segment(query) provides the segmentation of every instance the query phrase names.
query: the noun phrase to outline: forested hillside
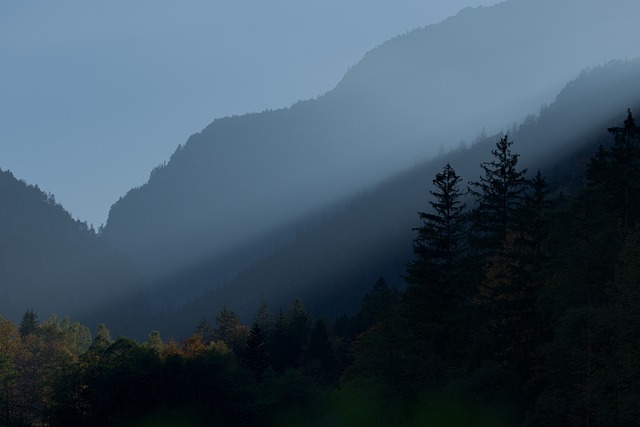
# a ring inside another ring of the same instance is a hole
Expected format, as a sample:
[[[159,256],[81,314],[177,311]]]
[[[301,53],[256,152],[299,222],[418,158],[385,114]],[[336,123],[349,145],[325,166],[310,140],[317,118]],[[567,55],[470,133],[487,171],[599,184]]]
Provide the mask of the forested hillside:
[[[92,320],[96,310],[100,310],[125,294],[129,296],[140,292],[143,287],[142,278],[130,261],[107,246],[87,224],[73,219],[55,200],[53,195],[47,195],[38,188],[17,180],[10,171],[0,171],[0,314],[16,321],[24,311],[31,308],[42,313],[58,313]]]
[[[353,316],[341,316],[333,322],[312,319],[298,298],[285,310],[272,311],[265,303],[257,310],[252,323],[244,325],[235,312],[224,306],[213,320],[194,323],[191,336],[179,342],[163,340],[154,330],[143,344],[121,337],[114,340],[105,325],[100,325],[92,341],[83,326],[53,317],[40,324],[34,312],[26,311],[20,326],[0,318],[0,402],[4,425],[47,423],[53,426],[179,425],[298,426],[345,425],[415,426],[422,425],[538,426],[635,425],[640,414],[637,403],[640,393],[636,343],[640,340],[640,228],[640,131],[630,111],[607,129],[608,136],[584,163],[582,182],[572,195],[551,192],[544,175],[539,172],[528,174],[515,142],[507,135],[495,139],[476,176],[462,180],[453,161],[441,165],[426,188],[432,196],[419,215],[419,226],[412,232],[413,256],[405,271],[406,288],[400,290],[378,281]]]
[[[326,217],[318,226],[302,229],[294,241],[229,280],[225,286],[207,292],[174,313],[167,313],[166,321],[161,321],[163,331],[180,337],[198,318],[209,317],[225,304],[247,318],[254,312],[263,300],[274,306],[286,305],[292,298],[301,297],[313,314],[332,318],[344,312],[351,313],[355,311],[362,296],[378,278],[383,277],[391,284],[401,285],[406,262],[410,258],[412,229],[420,224],[416,212],[426,205],[429,194],[426,186],[444,162],[450,162],[467,183],[480,173],[479,162],[489,159],[491,148],[500,135],[477,139],[470,147],[461,147],[432,161],[424,162],[369,191],[357,195],[337,213]],[[580,77],[570,83],[559,93],[555,102],[541,110],[538,116],[530,116],[519,125],[506,130],[521,155],[521,163],[531,171],[528,178],[539,168],[547,175],[554,191],[571,193],[583,185],[585,163],[600,144],[609,140],[605,129],[618,121],[619,113],[608,114],[616,103],[628,106],[640,106],[640,60],[615,62],[583,72]],[[202,268],[191,271],[186,271],[169,281],[168,287],[174,296],[192,281],[207,280]]]
[[[315,100],[303,101],[285,109],[218,119],[177,148],[168,163],[153,170],[147,184],[132,190],[113,205],[102,237],[132,258],[147,276],[161,279],[205,261],[211,263],[217,277],[199,284],[199,291],[217,285],[294,236],[299,224],[354,195],[425,159],[456,146],[462,138],[469,143],[484,126],[491,135],[551,101],[562,86],[584,68],[616,59],[640,55],[640,48],[635,41],[635,16],[640,15],[640,4],[634,0],[598,1],[564,0],[510,0],[494,6],[467,9],[441,23],[412,31],[380,45],[351,68],[335,89]]]

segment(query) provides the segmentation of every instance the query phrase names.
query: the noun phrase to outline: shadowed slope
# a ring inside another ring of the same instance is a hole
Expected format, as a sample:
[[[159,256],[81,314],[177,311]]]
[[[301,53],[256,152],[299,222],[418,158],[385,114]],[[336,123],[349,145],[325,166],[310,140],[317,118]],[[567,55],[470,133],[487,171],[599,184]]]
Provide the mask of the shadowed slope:
[[[116,298],[142,290],[142,279],[130,261],[107,246],[86,223],[74,220],[53,197],[42,192],[38,187],[30,186],[14,177],[11,172],[0,170],[0,313],[4,316],[17,321],[26,310],[32,309],[45,318],[54,312],[60,316],[87,317],[95,308],[103,306]]]
[[[458,144],[461,138],[469,140],[484,126],[490,133],[519,120],[551,98],[578,70],[611,59],[640,54],[640,46],[635,41],[635,17],[640,14],[640,3],[628,0],[582,2],[577,0],[511,0],[492,7],[467,9],[441,23],[393,39],[368,53],[331,92],[315,100],[298,103],[291,108],[217,120],[177,149],[167,164],[153,171],[148,183],[132,191],[113,205],[103,235],[111,244],[131,256],[148,276],[160,279],[173,272],[249,244],[274,229],[284,230],[276,237],[262,238],[260,250],[240,256],[236,262],[220,264],[215,269],[227,277],[293,235],[291,223],[378,182],[426,157]]]
[[[500,134],[479,141],[469,148],[463,148],[417,166],[354,198],[339,212],[326,218],[323,223],[298,237],[295,242],[285,246],[241,273],[224,287],[210,291],[169,316],[164,329],[178,335],[187,333],[200,318],[213,316],[222,305],[227,305],[248,318],[254,314],[263,299],[273,307],[287,306],[294,297],[301,297],[309,310],[317,316],[334,316],[356,310],[363,295],[379,277],[383,276],[389,283],[402,285],[401,276],[410,257],[415,233],[412,228],[420,225],[417,211],[426,209],[432,178],[449,161],[466,183],[478,179],[481,162],[490,160],[491,152]],[[628,107],[640,107],[640,60],[628,62],[616,62],[581,73],[580,77],[566,86],[553,104],[543,109],[538,117],[530,116],[518,127],[508,131],[510,140],[515,140],[513,151],[520,154],[520,164],[534,173],[540,167],[556,189],[581,188],[585,164],[595,151],[598,144],[611,141],[606,127],[617,125]],[[176,286],[189,281],[187,274],[182,281],[176,280]]]

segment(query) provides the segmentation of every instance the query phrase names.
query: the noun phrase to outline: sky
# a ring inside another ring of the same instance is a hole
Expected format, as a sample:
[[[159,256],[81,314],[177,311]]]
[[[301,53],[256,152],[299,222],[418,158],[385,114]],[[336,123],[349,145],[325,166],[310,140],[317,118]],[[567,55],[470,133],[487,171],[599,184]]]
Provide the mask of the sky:
[[[130,189],[145,183],[151,169],[169,159],[175,148],[217,118],[286,107],[300,100],[313,98],[334,88],[349,67],[358,62],[368,50],[395,36],[440,21],[466,7],[489,6],[500,1],[486,0],[271,0],[166,1],[152,0],[95,2],[82,0],[43,2],[32,0],[8,0],[0,3],[0,169],[12,171],[16,177],[51,193],[73,216],[97,227],[106,221],[110,206]]]

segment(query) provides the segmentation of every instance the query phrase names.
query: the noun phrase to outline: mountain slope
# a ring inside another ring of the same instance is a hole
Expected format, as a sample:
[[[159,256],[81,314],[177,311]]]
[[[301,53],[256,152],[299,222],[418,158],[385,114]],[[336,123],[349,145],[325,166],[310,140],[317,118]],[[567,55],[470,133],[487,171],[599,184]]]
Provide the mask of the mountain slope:
[[[315,316],[334,316],[357,309],[360,299],[380,276],[392,283],[402,285],[401,276],[411,255],[411,243],[415,236],[412,228],[420,225],[416,211],[428,209],[427,201],[432,179],[446,162],[450,162],[465,182],[477,180],[481,172],[479,163],[490,159],[490,152],[501,135],[496,135],[413,168],[378,186],[375,190],[356,197],[340,212],[328,218],[318,227],[308,231],[295,241],[244,271],[222,288],[210,291],[166,318],[163,330],[179,336],[190,332],[199,319],[212,317],[225,304],[250,319],[264,299],[274,308],[287,306],[294,297],[301,297]],[[626,117],[626,107],[640,108],[640,60],[615,62],[584,72],[564,88],[553,104],[543,110],[538,117],[530,116],[518,127],[509,131],[509,138],[515,141],[513,150],[520,154],[521,165],[533,173],[540,167],[556,190],[580,187],[585,162],[595,153],[598,144],[609,144],[612,140],[606,129],[611,126],[619,126]]]
[[[510,0],[492,7],[468,9],[445,21],[395,38],[368,53],[331,92],[315,100],[298,103],[291,108],[217,120],[177,149],[167,164],[153,171],[147,184],[132,190],[113,205],[103,235],[112,245],[132,257],[147,275],[156,279],[211,258],[260,240],[261,251],[242,255],[232,263],[219,263],[215,269],[222,275],[231,275],[291,236],[295,227],[288,224],[353,194],[426,157],[434,156],[442,144],[445,149],[473,136],[484,125],[491,133],[520,119],[549,100],[580,69],[612,59],[640,55],[640,47],[635,41],[635,17],[640,14],[640,3],[630,0],[599,0],[584,2],[577,0]],[[283,232],[276,237],[260,238],[278,226]]]
[[[52,313],[78,318],[95,320],[95,309],[109,303],[116,297],[141,291],[142,279],[134,266],[123,256],[118,254],[102,242],[93,230],[88,228],[86,224],[75,220],[55,201],[54,197],[15,178],[10,171],[0,171],[0,315],[17,321],[26,310],[31,309],[47,317]]]

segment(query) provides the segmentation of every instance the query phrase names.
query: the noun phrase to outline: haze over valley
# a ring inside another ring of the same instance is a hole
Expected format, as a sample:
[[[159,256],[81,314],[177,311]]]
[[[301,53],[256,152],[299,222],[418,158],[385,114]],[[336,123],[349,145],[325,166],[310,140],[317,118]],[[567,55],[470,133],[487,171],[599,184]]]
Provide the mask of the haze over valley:
[[[314,99],[297,102],[292,107],[217,119],[179,146],[166,162],[152,170],[148,182],[127,192],[114,204],[98,237],[135,264],[138,287],[148,291],[146,302],[157,309],[176,309],[186,302],[232,281],[237,274],[340,213],[398,173],[461,147],[468,147],[486,135],[509,130],[554,101],[561,89],[585,70],[639,55],[640,50],[632,35],[634,13],[619,15],[618,11],[639,8],[634,2],[620,0],[615,9],[601,0],[577,7],[573,1],[558,2],[513,0],[490,6],[467,8],[444,21],[398,35],[366,53],[360,61],[352,65],[334,89]],[[619,89],[629,74],[611,74],[616,96],[603,96],[596,109],[583,114],[586,124],[614,117],[622,105],[633,105],[635,92]],[[544,132],[555,135],[555,140],[531,142],[532,155],[538,159],[547,146],[568,149],[567,141],[577,138],[574,130],[559,126]],[[46,285],[32,277],[25,288],[58,290],[69,286],[53,279]],[[13,295],[2,302],[13,318],[23,309]],[[397,239],[405,238],[413,224],[406,220],[398,223]],[[111,298],[129,298],[123,286],[111,286]],[[406,255],[401,256],[389,279],[395,281],[401,272],[396,270]],[[20,280],[17,272],[15,285],[5,287],[10,296]],[[550,166],[543,155],[539,167]],[[417,207],[396,214],[408,216]],[[32,293],[33,305],[42,297]],[[343,267],[333,266],[339,277]],[[367,277],[378,275],[370,270]]]
[[[640,392],[637,357],[640,317],[640,125],[640,49],[636,32],[640,3],[634,0],[508,0],[500,2],[433,2],[425,23],[419,3],[305,6],[285,0],[245,12],[240,6],[147,4],[102,6],[0,5],[16,21],[0,27],[0,44],[12,59],[0,88],[5,125],[0,138],[0,425],[223,425],[437,425],[454,420],[461,425],[631,425],[640,415],[635,405]],[[301,62],[313,52],[336,62],[304,67]],[[353,48],[382,34],[353,58]],[[27,72],[29,60],[52,67]],[[65,15],[73,24],[66,30],[56,17]],[[29,33],[26,18],[41,26]],[[149,51],[138,57],[140,39]],[[351,57],[341,74],[334,69]],[[110,63],[104,52],[118,52]]]
[[[206,286],[215,287],[221,278],[232,276],[244,265],[288,240],[313,217],[411,166],[458,146],[462,140],[470,144],[483,130],[492,134],[522,121],[528,114],[537,114],[543,104],[552,102],[560,89],[587,67],[601,65],[612,60],[640,54],[627,25],[604,3],[594,1],[576,11],[573,2],[552,3],[517,1],[484,8],[467,9],[440,24],[426,27],[393,39],[367,53],[361,61],[352,67],[335,89],[318,99],[300,102],[290,108],[216,120],[177,149],[166,166],[155,169],[148,183],[129,192],[113,206],[102,236],[116,248],[129,255],[151,281],[216,258],[223,260],[212,268],[218,275],[207,280]],[[230,250],[248,259],[229,259]],[[612,40],[604,43],[602,33]],[[567,31],[567,22],[572,22],[571,31]],[[553,6],[554,14],[546,13]]]

